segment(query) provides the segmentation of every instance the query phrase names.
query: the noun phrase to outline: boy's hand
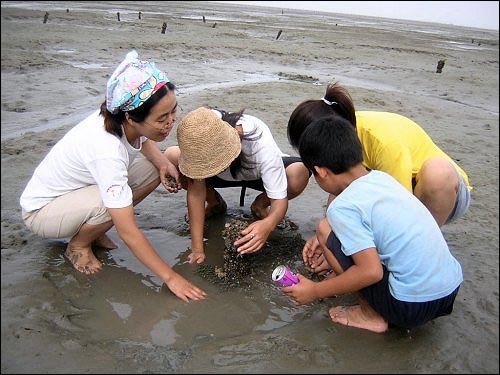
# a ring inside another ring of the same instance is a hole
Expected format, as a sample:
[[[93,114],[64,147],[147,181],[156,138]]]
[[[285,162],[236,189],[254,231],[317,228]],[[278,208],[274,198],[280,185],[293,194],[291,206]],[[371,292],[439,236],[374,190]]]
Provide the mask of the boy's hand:
[[[314,270],[314,267],[321,263],[321,259],[320,259],[323,255],[323,250],[319,243],[319,241],[316,235],[314,235],[308,239],[304,246],[302,253],[304,264],[313,270]]]
[[[315,293],[315,287],[316,283],[308,279],[300,274],[296,274],[299,279],[299,283],[288,287],[283,287],[282,291],[290,297],[295,300],[298,305],[303,305],[312,302],[318,298]]]

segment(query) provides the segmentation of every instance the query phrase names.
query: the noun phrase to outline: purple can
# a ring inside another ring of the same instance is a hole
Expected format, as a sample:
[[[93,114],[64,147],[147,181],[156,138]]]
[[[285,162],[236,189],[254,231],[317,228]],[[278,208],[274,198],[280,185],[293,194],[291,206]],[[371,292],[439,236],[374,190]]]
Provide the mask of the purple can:
[[[276,281],[278,283],[282,286],[291,286],[296,284],[300,282],[297,276],[293,273],[291,271],[288,267],[281,265],[277,267],[273,270],[272,276],[272,280]]]

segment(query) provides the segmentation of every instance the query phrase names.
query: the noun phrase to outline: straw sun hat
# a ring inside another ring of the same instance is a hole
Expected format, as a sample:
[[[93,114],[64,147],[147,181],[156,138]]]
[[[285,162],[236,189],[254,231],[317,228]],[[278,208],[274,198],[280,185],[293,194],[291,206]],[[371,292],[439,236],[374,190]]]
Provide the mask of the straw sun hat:
[[[241,149],[241,144],[240,137],[236,129],[221,119],[218,115],[208,108],[201,107],[187,114],[182,120],[178,126],[177,131],[177,138],[180,151],[179,168],[182,174],[193,179],[202,179],[217,175],[228,167],[239,156]]]

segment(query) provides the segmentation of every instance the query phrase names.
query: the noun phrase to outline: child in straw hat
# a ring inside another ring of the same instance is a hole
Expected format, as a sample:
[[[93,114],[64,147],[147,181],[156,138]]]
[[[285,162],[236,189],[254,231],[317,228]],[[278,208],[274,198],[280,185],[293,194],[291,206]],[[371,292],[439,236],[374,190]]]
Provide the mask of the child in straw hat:
[[[170,161],[179,167],[180,172],[187,177],[186,181],[188,212],[191,235],[191,246],[192,252],[189,256],[190,263],[202,263],[205,259],[203,240],[204,219],[216,213],[225,212],[226,204],[214,188],[241,186],[253,188],[262,192],[251,205],[252,211],[260,220],[254,222],[241,232],[242,237],[234,243],[240,255],[260,251],[270,234],[284,217],[288,207],[288,200],[298,196],[307,186],[310,174],[299,158],[287,156],[281,152],[266,124],[256,117],[245,114],[241,111],[234,113],[201,107],[187,114],[178,126],[177,132],[178,146],[169,147],[165,152]]]

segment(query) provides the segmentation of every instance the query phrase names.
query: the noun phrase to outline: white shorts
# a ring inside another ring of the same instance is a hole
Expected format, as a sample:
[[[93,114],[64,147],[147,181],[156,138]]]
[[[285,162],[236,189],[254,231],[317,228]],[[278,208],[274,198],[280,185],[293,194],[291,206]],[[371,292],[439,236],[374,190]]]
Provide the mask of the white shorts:
[[[76,190],[58,197],[43,207],[38,210],[27,212],[22,211],[22,217],[27,227],[34,233],[44,238],[62,238],[73,237],[85,223],[95,225],[101,224],[110,221],[111,217],[107,209],[104,205],[97,185],[91,185]],[[141,154],[138,154],[130,166],[128,172],[128,182],[132,191],[142,187],[146,186],[159,177],[159,171],[152,163]]]
[[[459,182],[459,186],[457,194],[457,197],[454,208],[452,212],[448,218],[445,224],[447,224],[463,216],[467,211],[470,205],[471,201],[471,194],[466,184],[464,179],[461,174],[457,171]]]

